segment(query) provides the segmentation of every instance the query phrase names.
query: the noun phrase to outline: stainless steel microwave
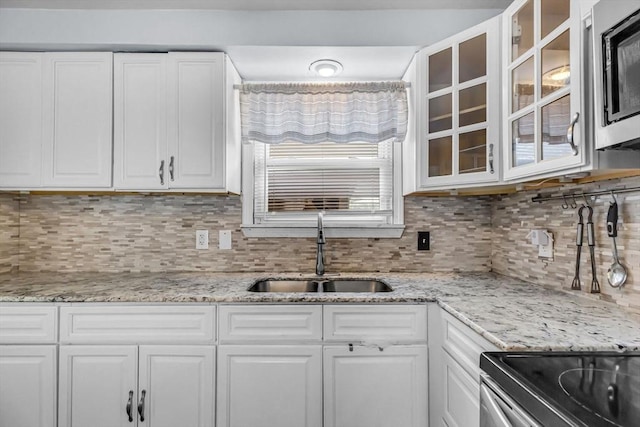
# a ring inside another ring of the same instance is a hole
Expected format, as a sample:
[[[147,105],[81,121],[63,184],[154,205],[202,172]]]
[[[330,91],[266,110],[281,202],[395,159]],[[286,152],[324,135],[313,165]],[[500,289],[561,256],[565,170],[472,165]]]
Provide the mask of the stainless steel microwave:
[[[600,0],[593,8],[593,28],[595,103],[595,144],[597,149],[629,149],[640,150],[640,0]]]

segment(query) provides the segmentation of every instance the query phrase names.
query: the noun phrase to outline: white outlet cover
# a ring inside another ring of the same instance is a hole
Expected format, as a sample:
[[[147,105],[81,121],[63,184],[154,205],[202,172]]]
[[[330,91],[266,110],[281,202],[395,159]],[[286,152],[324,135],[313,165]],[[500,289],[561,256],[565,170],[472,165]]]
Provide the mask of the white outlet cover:
[[[208,230],[196,230],[196,249],[208,249],[209,238],[208,234]]]
[[[219,249],[222,250],[229,250],[232,248],[232,244],[231,231],[229,230],[220,230],[219,233]]]

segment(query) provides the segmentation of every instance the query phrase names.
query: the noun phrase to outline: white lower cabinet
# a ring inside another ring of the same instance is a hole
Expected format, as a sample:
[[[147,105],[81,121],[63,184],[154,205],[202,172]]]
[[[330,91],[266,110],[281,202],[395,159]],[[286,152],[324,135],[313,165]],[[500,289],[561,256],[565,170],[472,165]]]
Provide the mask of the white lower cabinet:
[[[434,304],[429,306],[429,364],[430,426],[444,427],[479,427],[479,393],[480,371],[479,364],[480,354],[485,351],[498,351],[496,347],[478,334],[438,306]]]
[[[15,427],[56,427],[56,345],[31,346],[21,345],[0,345],[0,426]]]
[[[60,346],[59,393],[59,427],[105,427],[128,426],[137,419],[134,407],[137,402],[137,346]],[[127,408],[131,416],[131,422],[127,412]]]
[[[354,345],[337,345],[324,347],[324,427],[423,427],[427,425],[427,345],[397,345],[386,347],[365,347]]]
[[[113,427],[117,426],[190,427],[213,427],[214,405],[214,370],[215,362],[213,346],[112,346],[72,346],[62,345],[60,349],[59,393],[59,427]]]
[[[143,425],[154,427],[214,427],[215,379],[215,350],[213,346],[140,346],[139,351],[139,381],[138,386],[140,399],[144,399],[144,403],[139,410],[139,419]]]
[[[217,427],[426,427],[428,413],[427,380],[426,307],[422,305],[378,304],[292,305],[222,305],[219,310],[220,320],[218,359]]]
[[[218,357],[218,402],[217,427],[322,427],[322,347],[318,345],[220,345]]]

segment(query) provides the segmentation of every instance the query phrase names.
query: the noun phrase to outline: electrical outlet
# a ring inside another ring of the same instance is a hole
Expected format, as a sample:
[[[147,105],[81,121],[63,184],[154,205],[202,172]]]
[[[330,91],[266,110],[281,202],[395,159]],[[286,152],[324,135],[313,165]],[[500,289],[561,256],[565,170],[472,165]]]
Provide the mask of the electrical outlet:
[[[209,239],[207,230],[196,230],[196,249],[208,249],[208,245]]]
[[[419,231],[418,234],[418,246],[417,248],[419,251],[424,250],[430,250],[430,232],[426,231]]]

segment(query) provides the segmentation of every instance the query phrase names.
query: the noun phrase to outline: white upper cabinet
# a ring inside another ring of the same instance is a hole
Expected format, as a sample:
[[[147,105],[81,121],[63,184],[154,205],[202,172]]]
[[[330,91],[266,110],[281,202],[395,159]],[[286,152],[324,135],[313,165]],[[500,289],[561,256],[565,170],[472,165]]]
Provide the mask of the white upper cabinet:
[[[42,123],[42,55],[38,53],[0,52],[0,187],[32,187],[39,186],[41,179]]]
[[[418,52],[416,75],[417,155],[414,160],[417,180],[416,190],[465,187],[496,182],[500,181],[500,111],[499,107],[500,73],[500,18],[494,18]]]
[[[32,53],[24,52],[1,52],[0,57],[0,188],[30,189],[35,188],[100,188],[111,187],[112,149],[112,54],[103,52]]]
[[[225,119],[225,90],[233,90],[232,86],[226,85],[224,53],[199,53],[135,54],[124,53],[115,55],[114,82],[114,185],[116,189],[150,190],[173,189],[201,189],[211,191],[226,191],[229,184],[226,179],[227,139],[233,140],[233,135],[227,135]]]
[[[167,113],[166,54],[145,54],[126,53],[114,55],[114,188],[133,189],[137,188],[158,189],[167,188]]]
[[[224,53],[169,53],[169,113],[168,118],[170,186],[176,188],[199,188],[224,189],[225,167],[225,146],[224,141],[225,133],[223,117],[224,101]]]
[[[43,187],[76,187],[80,188],[111,187],[112,149],[112,52],[93,52],[89,53],[44,53],[43,112]]]
[[[584,89],[581,60],[582,33],[579,2],[570,0],[517,0],[503,13],[504,43],[503,49],[504,77],[503,103],[504,163],[504,180],[528,178],[572,169],[587,164],[589,148],[584,125],[585,114],[581,107]]]

